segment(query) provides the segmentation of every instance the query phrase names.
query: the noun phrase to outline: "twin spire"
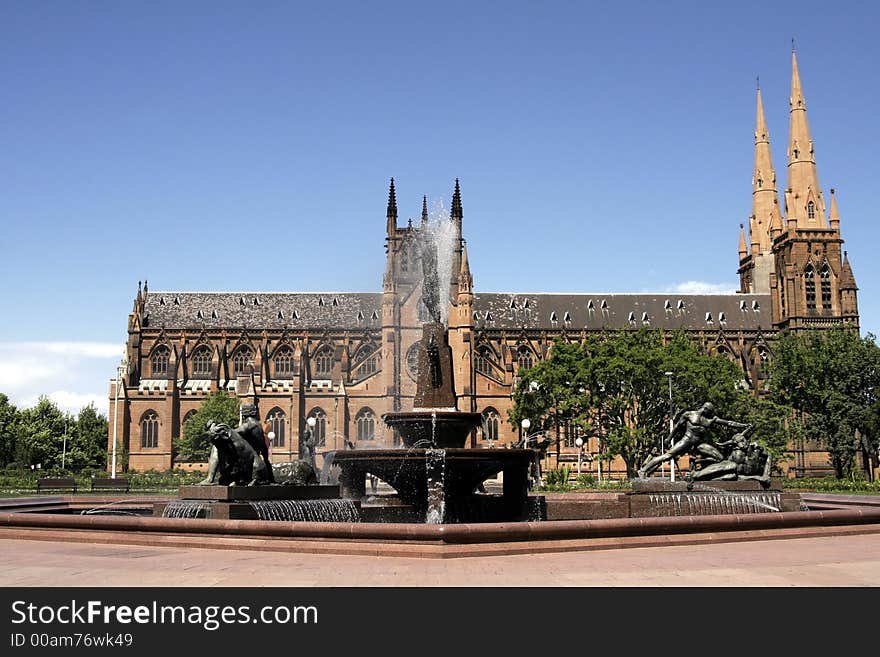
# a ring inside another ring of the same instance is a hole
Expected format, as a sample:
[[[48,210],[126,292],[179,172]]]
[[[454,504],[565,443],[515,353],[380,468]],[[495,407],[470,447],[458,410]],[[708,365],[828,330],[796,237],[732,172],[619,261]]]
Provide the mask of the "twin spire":
[[[386,216],[388,225],[387,227],[389,236],[393,234],[397,227],[398,211],[394,178],[390,179],[389,193]],[[461,197],[460,184],[459,179],[456,177],[451,206],[450,216],[450,220],[456,223],[460,229],[463,216]],[[421,225],[427,224],[429,215],[427,205],[427,197],[423,195],[423,201],[421,217]]]
[[[772,163],[769,132],[766,122],[760,85],[757,89],[755,140],[755,161],[753,179],[753,198],[752,211],[749,221],[750,251],[754,256],[771,252],[773,239],[787,228],[802,229],[829,229],[829,220],[826,216],[825,202],[819,185],[813,145],[807,119],[805,98],[799,72],[796,53],[793,48],[790,105],[790,118],[788,152],[788,179],[784,193],[786,222],[782,220],[775,170]],[[832,191],[831,212],[831,228],[840,228],[836,202]]]

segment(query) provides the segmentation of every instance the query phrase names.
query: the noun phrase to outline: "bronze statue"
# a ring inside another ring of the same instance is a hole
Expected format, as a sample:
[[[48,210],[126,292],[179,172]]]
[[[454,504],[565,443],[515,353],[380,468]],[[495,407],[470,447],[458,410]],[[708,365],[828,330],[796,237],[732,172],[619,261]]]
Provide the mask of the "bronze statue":
[[[729,441],[718,443],[718,447],[725,449],[728,453],[723,460],[698,470],[691,470],[686,477],[686,481],[717,480],[757,480],[766,486],[770,481],[771,458],[769,454],[765,448],[756,442],[750,442],[747,437],[748,433],[752,430],[753,425],[748,425],[745,429],[736,435]]]
[[[648,459],[638,471],[639,478],[645,478],[655,471],[663,462],[679,458],[686,453],[698,454],[714,462],[724,461],[724,455],[712,444],[707,439],[707,432],[716,425],[729,427],[737,429],[745,429],[748,425],[733,421],[720,418],[715,415],[714,405],[710,402],[706,402],[699,409],[682,413],[673,427],[669,437],[673,443],[669,450],[658,456]],[[676,439],[680,433],[681,437]]]
[[[212,451],[208,476],[199,485],[219,485],[224,486],[270,484],[271,471],[263,459],[248,441],[243,438],[236,429],[232,429],[228,425],[211,421],[207,425],[207,433],[212,446]]]
[[[206,426],[208,437],[212,445],[208,466],[208,475],[199,485],[249,485],[274,483],[274,479],[268,453],[268,447],[262,427],[257,419],[257,407],[252,404],[246,404],[241,407],[242,422],[234,430],[225,424],[209,421]]]

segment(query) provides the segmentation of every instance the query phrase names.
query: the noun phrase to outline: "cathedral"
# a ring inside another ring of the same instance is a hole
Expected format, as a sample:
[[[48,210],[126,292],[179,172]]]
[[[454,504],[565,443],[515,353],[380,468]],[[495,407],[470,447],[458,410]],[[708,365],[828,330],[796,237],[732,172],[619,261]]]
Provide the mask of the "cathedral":
[[[140,283],[129,320],[125,365],[111,382],[108,451],[128,460],[120,466],[140,471],[192,465],[173,462],[172,443],[206,395],[222,390],[258,407],[261,418],[272,425],[271,459],[278,463],[298,458],[308,419],[313,419],[318,454],[347,447],[394,446],[396,438],[380,419],[385,412],[411,409],[415,390],[415,356],[425,318],[417,244],[429,225],[427,203],[423,202],[421,221],[400,227],[394,179],[388,191],[385,240],[386,264],[381,291],[290,293],[152,291]],[[483,414],[483,428],[472,433],[470,447],[499,446],[520,440],[520,429],[506,422],[518,370],[545,358],[555,338],[578,340],[592,331],[631,330],[646,326],[669,331],[684,329],[710,353],[720,353],[740,364],[749,385],[759,390],[772,354],[772,338],[776,332],[846,324],[858,329],[857,287],[841,235],[836,196],[831,188],[829,204],[820,186],[796,55],[793,51],[786,184],[780,199],[760,90],[757,94],[752,206],[747,225],[741,224],[738,250],[740,286],[737,294],[573,294],[487,293],[475,291],[463,233],[464,215],[460,183],[456,179],[449,216],[454,252],[449,285],[448,323],[458,409]],[[829,473],[826,453],[816,445],[797,445],[787,474],[800,476]],[[563,439],[547,467],[576,456],[574,431],[562,429]],[[584,457],[591,462],[600,450],[595,437],[584,437]],[[624,475],[623,464],[617,464],[609,475]]]

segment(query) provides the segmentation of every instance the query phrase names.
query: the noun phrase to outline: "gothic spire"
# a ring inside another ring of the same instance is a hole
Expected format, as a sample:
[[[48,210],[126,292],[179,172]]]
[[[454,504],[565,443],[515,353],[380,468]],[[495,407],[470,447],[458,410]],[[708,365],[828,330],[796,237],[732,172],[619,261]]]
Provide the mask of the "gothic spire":
[[[421,225],[423,226],[427,225],[428,221],[427,196],[423,196],[423,203],[421,219]]]
[[[839,285],[841,290],[856,290],[858,289],[855,281],[851,266],[848,259],[848,252],[844,251],[844,257]]]
[[[469,264],[466,241],[462,240],[462,249],[461,262],[459,276],[459,292],[469,292],[472,290],[473,280],[470,269]]]
[[[460,225],[463,217],[459,179],[456,177],[451,209],[451,219]]]
[[[788,183],[786,193],[786,215],[790,225],[793,223],[798,228],[827,228],[824,202],[819,185],[812,140],[810,134],[806,111],[806,104],[799,73],[796,52],[792,50],[792,72],[790,106],[790,123],[788,153]]]
[[[758,86],[757,93],[754,170],[753,177],[753,205],[749,225],[749,230],[753,253],[765,253],[771,250],[771,241],[770,236],[771,226],[774,222],[774,215],[779,215],[778,195],[775,170],[772,163],[769,135],[764,113],[761,90]]]
[[[742,223],[740,225],[739,250],[739,257],[741,261],[748,255],[748,249],[745,236],[744,227]]]
[[[387,231],[389,236],[392,236],[396,230],[398,213],[394,183],[394,179],[392,176],[390,183],[389,193],[386,217],[387,217]]]
[[[829,222],[832,230],[839,232],[840,228],[840,220],[834,187],[830,189],[831,197],[829,216]]]

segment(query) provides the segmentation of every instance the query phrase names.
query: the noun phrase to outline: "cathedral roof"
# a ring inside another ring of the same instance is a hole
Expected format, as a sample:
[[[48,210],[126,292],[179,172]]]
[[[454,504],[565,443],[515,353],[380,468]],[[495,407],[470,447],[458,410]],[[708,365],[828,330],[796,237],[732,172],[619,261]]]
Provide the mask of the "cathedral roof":
[[[354,329],[377,328],[381,327],[381,293],[318,292],[314,293],[242,292],[151,292],[146,297],[143,315],[146,327],[187,328],[192,327],[269,329],[282,327],[320,329]]]
[[[771,326],[771,295],[751,294],[717,294],[693,295],[666,293],[626,294],[537,294],[496,293],[492,294],[474,294],[474,325],[479,328],[518,329],[567,329],[577,331],[584,329],[619,329],[646,326],[670,330],[769,330]]]
[[[771,330],[771,303],[769,295],[745,294],[690,295],[668,293],[622,294],[479,293],[474,295],[474,325],[478,328],[515,330],[523,328],[537,330],[625,329],[646,326],[670,330]],[[319,293],[237,292],[151,292],[146,296],[143,314],[145,326],[173,329],[192,328],[230,328],[267,329],[284,327],[310,329],[377,329],[381,327],[382,293],[323,292]]]

